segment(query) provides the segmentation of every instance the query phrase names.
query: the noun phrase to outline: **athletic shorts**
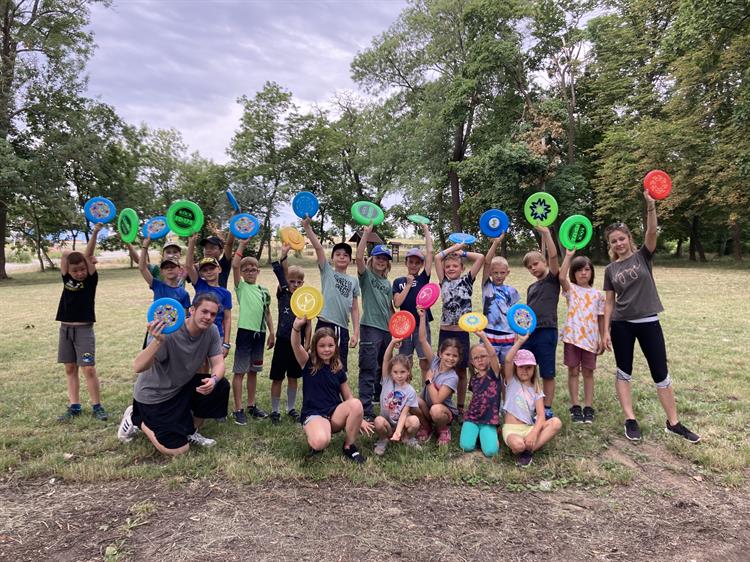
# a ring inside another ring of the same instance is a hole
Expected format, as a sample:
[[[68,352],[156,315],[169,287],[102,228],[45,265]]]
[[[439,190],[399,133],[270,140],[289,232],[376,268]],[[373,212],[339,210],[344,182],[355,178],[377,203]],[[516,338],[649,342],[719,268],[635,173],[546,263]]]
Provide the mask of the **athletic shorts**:
[[[284,338],[278,338],[275,343],[270,371],[270,379],[282,381],[286,377],[293,379],[297,379],[301,377],[301,368],[292,349],[291,341]]]
[[[524,438],[530,433],[534,426],[533,425],[519,424],[513,424],[507,423],[502,426],[502,432],[503,440],[506,445],[510,446],[508,442],[508,437],[511,435],[518,435],[522,438]]]
[[[537,328],[531,334],[528,340],[523,344],[522,348],[531,351],[534,355],[538,365],[541,378],[546,379],[554,379],[556,374],[556,352],[558,337],[558,333],[557,328]]]
[[[419,341],[418,328],[416,328],[410,337],[402,341],[400,347],[396,352],[410,357],[415,350],[418,358],[422,359],[426,358],[426,354]],[[431,345],[431,332],[429,322],[425,327],[428,344]]]
[[[264,332],[256,332],[256,331],[238,328],[235,344],[235,349],[234,362],[232,370],[233,373],[245,373],[250,372],[257,373],[262,370],[264,357],[266,336]]]
[[[58,353],[58,363],[63,363],[67,364],[74,363],[80,366],[95,366],[95,337],[93,324],[77,325],[61,324],[59,332]]]
[[[465,369],[468,368],[469,363],[470,345],[470,340],[469,333],[464,331],[453,331],[440,329],[439,334],[438,350],[444,340],[451,338],[458,340],[460,347],[460,357],[456,367]]]
[[[574,368],[581,367],[585,369],[596,370],[597,356],[595,353],[588,351],[566,342],[564,342],[563,361],[566,366]]]

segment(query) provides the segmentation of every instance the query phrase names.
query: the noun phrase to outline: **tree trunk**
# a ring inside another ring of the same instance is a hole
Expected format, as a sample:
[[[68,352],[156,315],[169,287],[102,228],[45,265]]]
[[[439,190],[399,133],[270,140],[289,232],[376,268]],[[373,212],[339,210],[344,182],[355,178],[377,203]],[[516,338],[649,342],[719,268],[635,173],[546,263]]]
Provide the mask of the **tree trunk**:
[[[677,245],[674,253],[674,257],[678,258],[682,258],[682,256],[683,246],[684,240],[682,237],[678,238]]]
[[[699,228],[699,220],[698,216],[694,216],[691,223],[691,227],[689,251],[689,257],[690,261],[697,261],[696,254],[697,252],[698,257],[701,262],[707,262],[704,250],[698,234]]]
[[[734,219],[731,226],[731,233],[733,244],[733,254],[735,261],[742,261],[741,240],[741,231],[737,219]]]
[[[8,277],[6,270],[5,240],[7,231],[7,210],[6,203],[0,199],[0,235],[2,235],[2,243],[0,243],[0,279],[7,279]]]

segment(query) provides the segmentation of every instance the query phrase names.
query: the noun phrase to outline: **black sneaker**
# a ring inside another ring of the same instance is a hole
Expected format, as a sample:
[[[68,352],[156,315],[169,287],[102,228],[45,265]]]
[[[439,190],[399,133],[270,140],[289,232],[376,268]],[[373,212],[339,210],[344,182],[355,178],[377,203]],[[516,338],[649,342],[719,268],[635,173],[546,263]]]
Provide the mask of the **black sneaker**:
[[[300,418],[299,413],[295,410],[297,409],[292,409],[287,412],[288,416],[292,418],[295,423],[299,423]]]
[[[638,423],[635,419],[626,419],[624,424],[625,430],[625,434],[626,438],[632,441],[641,441],[641,432]]]
[[[678,421],[673,427],[667,420],[665,430],[665,432],[671,434],[680,436],[692,443],[696,443],[700,442],[701,438],[700,436],[694,433],[684,426]]]
[[[257,419],[264,419],[268,417],[268,413],[259,408],[255,405],[247,406],[247,415],[251,416]]]
[[[92,415],[98,420],[103,421],[108,421],[108,415],[105,409],[100,405],[93,407]]]
[[[583,409],[583,420],[584,422],[589,424],[593,423],[595,415],[595,411],[593,407],[587,406],[586,405]]]
[[[533,458],[533,454],[530,450],[526,450],[516,456],[516,462],[517,466],[522,468],[526,468],[532,464]]]
[[[363,416],[363,420],[366,421],[373,424],[376,416],[372,413],[365,413]]]
[[[70,406],[68,406],[64,414],[58,416],[57,420],[60,422],[68,422],[73,420],[73,418],[80,416],[82,412],[81,408],[73,408]]]
[[[272,412],[270,415],[270,419],[272,424],[274,425],[278,425],[281,421],[281,417],[279,412]]]
[[[239,409],[241,410],[233,411],[232,415],[235,424],[243,426],[247,425],[247,418],[244,409]]]
[[[548,420],[555,416],[552,407],[550,406],[544,406],[545,418],[545,420]]]
[[[343,455],[350,460],[358,464],[365,463],[366,459],[357,449],[356,445],[352,444],[347,448],[345,446],[343,449]]]
[[[574,405],[568,410],[570,411],[571,419],[574,423],[584,423],[584,416],[580,405]]]

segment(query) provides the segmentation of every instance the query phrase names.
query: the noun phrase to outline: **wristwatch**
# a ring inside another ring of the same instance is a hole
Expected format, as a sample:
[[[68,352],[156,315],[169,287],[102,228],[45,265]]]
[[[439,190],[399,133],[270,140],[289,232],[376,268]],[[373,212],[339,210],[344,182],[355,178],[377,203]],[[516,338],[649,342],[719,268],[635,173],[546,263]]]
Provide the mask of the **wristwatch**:
[[[228,350],[231,349],[231,344],[226,342],[224,342],[223,344],[222,342],[222,347]]]
[[[432,383],[431,379],[426,379],[424,382],[424,386],[426,387],[430,385]]]

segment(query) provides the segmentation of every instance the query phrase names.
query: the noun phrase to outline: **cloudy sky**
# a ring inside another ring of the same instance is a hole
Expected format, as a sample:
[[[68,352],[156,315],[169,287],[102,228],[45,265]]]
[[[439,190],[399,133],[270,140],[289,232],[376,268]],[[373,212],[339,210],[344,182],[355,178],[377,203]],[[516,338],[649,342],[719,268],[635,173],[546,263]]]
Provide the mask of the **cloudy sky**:
[[[225,150],[238,123],[241,112],[236,100],[241,94],[252,96],[268,80],[275,81],[293,93],[298,103],[304,107],[329,101],[338,90],[357,90],[350,77],[349,64],[357,52],[369,46],[372,37],[387,29],[406,4],[405,0],[116,0],[111,8],[95,7],[92,14],[92,27],[98,47],[89,65],[89,94],[115,107],[119,115],[132,124],[146,123],[153,128],[177,128],[191,148],[219,162],[226,161]]]

